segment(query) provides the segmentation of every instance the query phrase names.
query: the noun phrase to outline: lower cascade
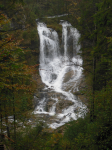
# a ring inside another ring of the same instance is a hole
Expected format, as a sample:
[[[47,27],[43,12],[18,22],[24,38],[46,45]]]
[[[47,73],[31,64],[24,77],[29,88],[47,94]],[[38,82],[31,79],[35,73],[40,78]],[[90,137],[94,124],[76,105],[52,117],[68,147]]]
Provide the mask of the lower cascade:
[[[47,28],[46,24],[38,21],[37,28],[40,39],[40,64],[39,71],[41,78],[42,82],[45,84],[45,88],[42,91],[42,95],[41,99],[38,99],[38,103],[33,113],[36,114],[50,118],[48,123],[47,121],[47,124],[52,128],[56,128],[63,125],[69,121],[74,120],[75,120],[79,117],[84,117],[87,108],[85,104],[84,104],[73,94],[71,93],[78,91],[78,85],[82,76],[82,72],[83,68],[81,67],[83,62],[82,58],[79,54],[80,46],[78,43],[78,39],[80,38],[80,34],[76,28],[72,27],[72,25],[66,21],[61,20],[60,23],[62,26],[62,41],[60,45],[58,35],[56,31],[50,28]]]

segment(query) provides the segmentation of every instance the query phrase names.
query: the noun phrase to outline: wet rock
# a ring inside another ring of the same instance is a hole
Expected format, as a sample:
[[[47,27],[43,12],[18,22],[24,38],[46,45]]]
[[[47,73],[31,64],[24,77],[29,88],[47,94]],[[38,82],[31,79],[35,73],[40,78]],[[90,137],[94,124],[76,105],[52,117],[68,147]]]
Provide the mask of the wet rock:
[[[73,70],[70,71],[65,74],[63,82],[65,82],[63,83],[67,82],[75,75]]]
[[[81,92],[77,91],[73,93],[75,94],[73,95],[81,95]]]
[[[57,121],[55,122],[59,124],[61,122]]]
[[[49,100],[48,101],[46,107],[46,111],[49,112],[53,105],[56,101],[51,99]]]
[[[74,104],[74,103],[68,100],[63,100],[59,101],[56,105],[56,113],[61,113],[63,109],[67,108],[72,105]]]
[[[75,108],[74,113],[78,113],[79,108],[77,108],[79,107]]]
[[[80,99],[84,104],[88,105],[88,100],[86,96],[87,95],[78,95],[78,99]]]
[[[48,120],[50,117],[50,115],[47,114],[46,117]]]
[[[88,101],[88,99],[85,93],[86,90],[87,92],[88,87],[87,89],[87,84],[86,84],[84,76],[79,80],[79,83],[77,84],[79,91],[72,92],[74,93],[72,94],[77,95],[79,100],[80,100],[87,105]]]
[[[54,80],[58,77],[57,76],[56,74],[52,74],[52,78],[51,76],[52,80]]]
[[[39,100],[35,95],[33,99],[33,102],[34,110],[38,104]]]

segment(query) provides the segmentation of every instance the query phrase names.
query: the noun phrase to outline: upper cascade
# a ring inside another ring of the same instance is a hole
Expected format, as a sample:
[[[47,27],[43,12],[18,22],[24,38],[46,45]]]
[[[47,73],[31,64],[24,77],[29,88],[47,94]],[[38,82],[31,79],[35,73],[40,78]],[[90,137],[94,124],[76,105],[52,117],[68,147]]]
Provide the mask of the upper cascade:
[[[59,42],[58,35],[56,31],[50,28],[46,28],[48,27],[43,23],[38,23],[38,27],[37,27],[40,38],[40,64],[45,64],[49,63],[50,60],[52,60],[59,55]]]

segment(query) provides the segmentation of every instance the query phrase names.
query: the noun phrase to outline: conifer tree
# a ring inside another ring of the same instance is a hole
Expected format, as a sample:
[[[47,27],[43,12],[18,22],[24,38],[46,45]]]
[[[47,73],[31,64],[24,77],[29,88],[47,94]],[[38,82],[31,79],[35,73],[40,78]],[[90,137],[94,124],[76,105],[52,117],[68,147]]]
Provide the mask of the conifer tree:
[[[10,138],[10,131],[9,124],[10,124],[8,115],[9,116],[13,116],[14,126],[14,134],[15,138],[14,138],[16,141],[16,121],[19,117],[20,120],[19,114],[21,116],[25,109],[21,110],[23,104],[22,101],[22,97],[24,96],[26,100],[26,110],[29,108],[27,107],[32,108],[28,106],[32,104],[28,101],[29,98],[31,102],[31,96],[33,91],[33,87],[32,86],[33,82],[31,80],[31,74],[35,71],[34,69],[36,68],[32,67],[28,67],[30,66],[26,65],[26,61],[23,62],[21,58],[21,56],[23,56],[25,52],[18,46],[20,42],[13,37],[13,33],[9,32],[10,28],[10,18],[9,20],[5,14],[1,11],[0,14],[0,25],[1,23],[0,30],[0,76],[0,95],[1,95],[0,99],[1,127],[1,133],[3,130],[3,121],[5,121],[7,132],[8,137]]]

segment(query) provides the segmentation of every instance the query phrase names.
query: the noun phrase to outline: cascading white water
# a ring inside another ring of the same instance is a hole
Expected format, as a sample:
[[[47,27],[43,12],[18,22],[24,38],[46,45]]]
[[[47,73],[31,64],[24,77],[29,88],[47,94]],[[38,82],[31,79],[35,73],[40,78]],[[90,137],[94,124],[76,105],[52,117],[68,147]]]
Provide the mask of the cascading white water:
[[[61,21],[62,29],[62,38],[64,46],[64,52],[63,56],[61,55],[59,45],[59,41],[57,32],[52,29],[48,28],[47,27],[44,23],[38,23],[37,28],[40,39],[40,68],[39,68],[42,81],[44,83],[47,85],[46,88],[50,88],[53,91],[60,93],[64,96],[64,100],[68,100],[73,102],[73,105],[66,108],[62,110],[62,112],[56,114],[55,109],[56,109],[56,105],[59,101],[57,97],[56,98],[52,98],[55,102],[49,112],[45,111],[46,99],[45,97],[41,99],[40,100],[38,105],[34,112],[36,114],[43,114],[56,115],[57,120],[58,118],[58,123],[55,122],[51,124],[49,124],[50,127],[55,128],[56,128],[71,120],[71,119],[75,120],[78,117],[83,117],[86,107],[85,105],[84,105],[79,101],[77,99],[71,92],[71,90],[75,91],[76,90],[78,90],[76,85],[82,74],[82,69],[81,64],[82,66],[82,60],[80,56],[78,54],[80,47],[80,45],[78,45],[78,40],[80,36],[79,32],[74,28],[71,25],[71,24],[65,21]],[[68,48],[68,41],[72,36],[73,44],[73,54],[72,58],[69,57]],[[68,81],[64,82],[65,75],[70,71],[72,71],[72,76]],[[70,90],[66,90],[66,89],[69,85],[70,86]],[[78,113],[74,112],[78,107]],[[75,64],[78,64],[75,66],[76,65],[71,65],[71,62]]]

